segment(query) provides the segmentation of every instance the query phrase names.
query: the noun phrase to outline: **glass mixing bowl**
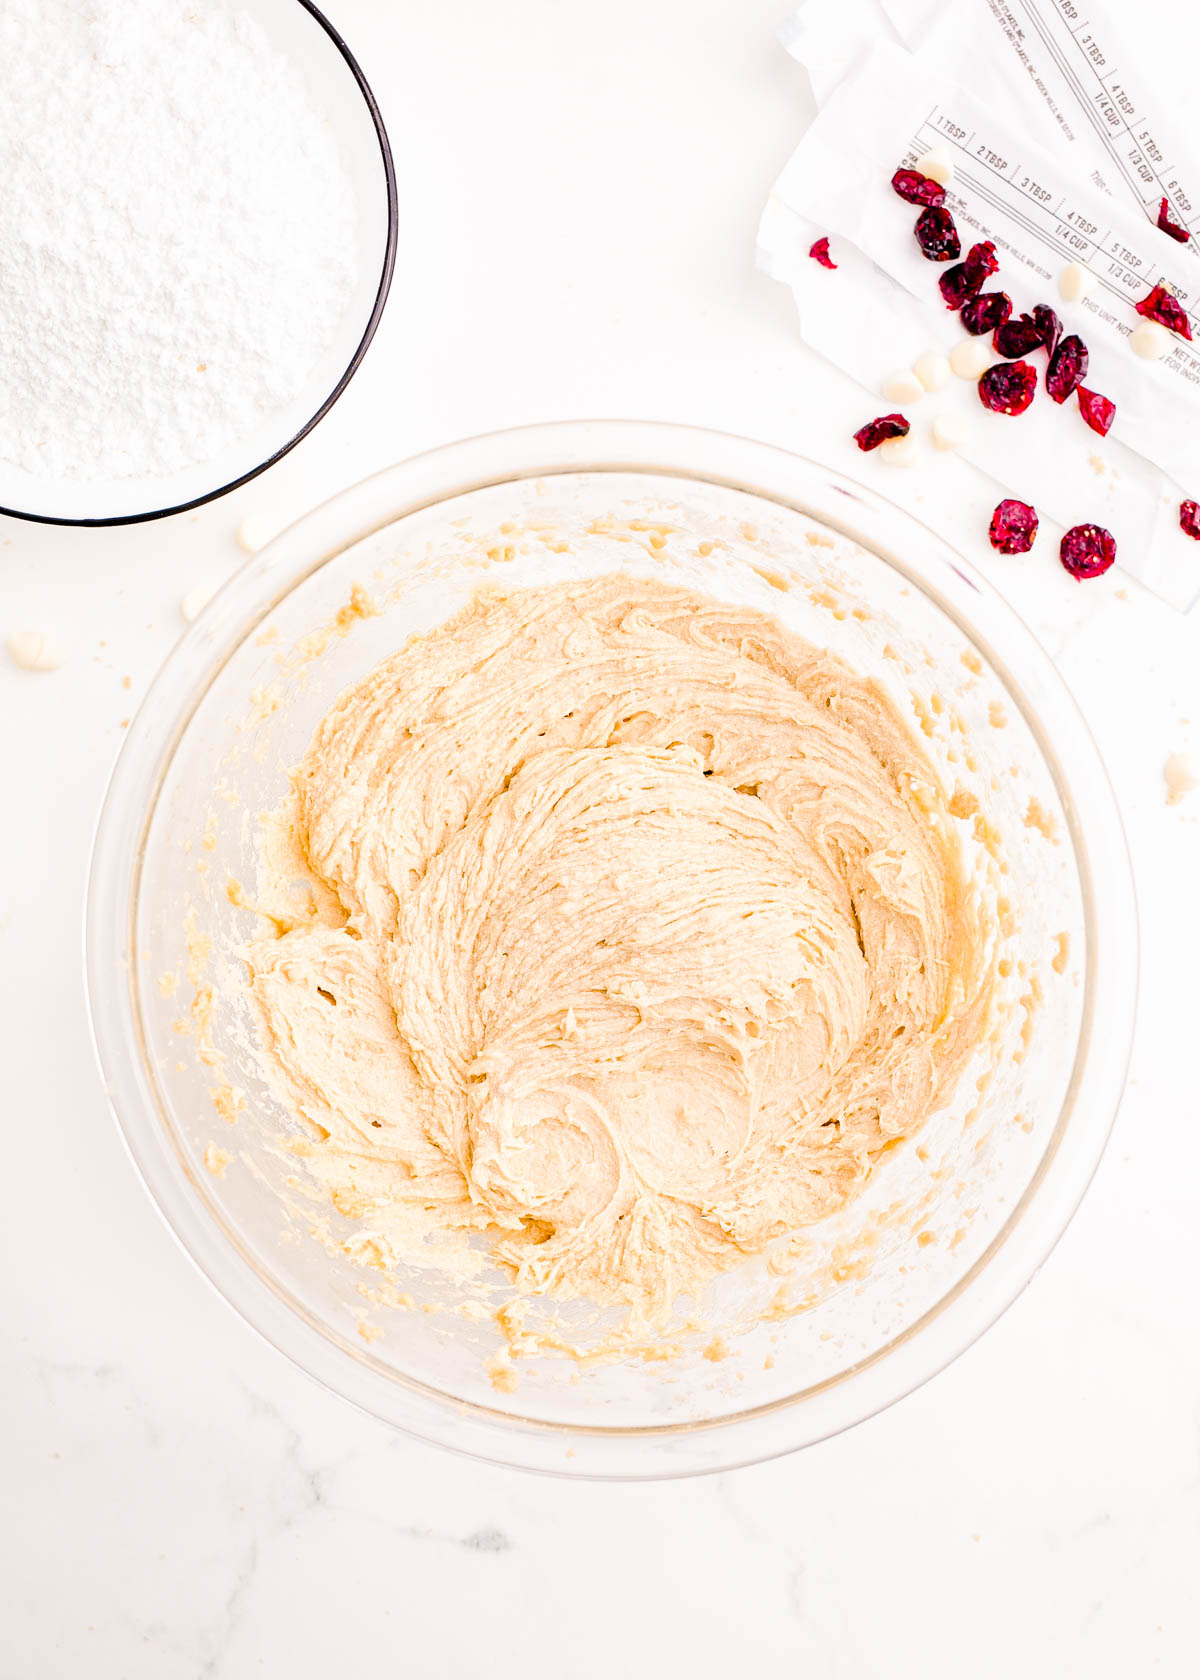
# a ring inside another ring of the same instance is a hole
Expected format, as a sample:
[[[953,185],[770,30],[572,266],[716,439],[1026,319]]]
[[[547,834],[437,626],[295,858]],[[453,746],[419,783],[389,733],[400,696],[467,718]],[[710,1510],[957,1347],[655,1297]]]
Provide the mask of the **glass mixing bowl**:
[[[230,581],[170,657],[134,721],[112,777],[96,837],[87,910],[87,975],[94,1034],[108,1094],[132,1157],[175,1237],[232,1306],[303,1369],[373,1414],[428,1440],[507,1464],[582,1476],[673,1476],[757,1461],[819,1440],[879,1410],[940,1370],[998,1317],[1041,1264],[1069,1220],[1099,1160],[1123,1085],[1135,1004],[1136,920],[1129,865],[1114,799],[1090,734],[1046,654],[1003,600],[929,530],[856,484],[765,444],[671,426],[601,421],[539,427],[462,442],[403,463],[338,496],[288,530]],[[1010,922],[999,1057],[991,1080],[966,1072],[953,1103],[880,1162],[863,1197],[807,1233],[797,1256],[748,1262],[710,1287],[697,1309],[706,1326],[664,1361],[629,1358],[588,1366],[547,1355],[518,1360],[515,1389],[493,1384],[500,1335],[493,1317],[462,1312],[452,1284],[424,1271],[387,1277],[365,1265],[354,1222],[310,1192],[302,1161],[278,1145],[299,1131],[260,1077],[238,953],[255,920],[228,883],[255,881],[257,816],[274,806],[316,723],[342,688],[463,603],[480,585],[543,582],[617,568],[669,577],[767,610],[886,684],[948,779],[985,807],[991,827],[963,818],[964,844],[982,832]],[[371,598],[371,615],[346,610],[356,586]]]

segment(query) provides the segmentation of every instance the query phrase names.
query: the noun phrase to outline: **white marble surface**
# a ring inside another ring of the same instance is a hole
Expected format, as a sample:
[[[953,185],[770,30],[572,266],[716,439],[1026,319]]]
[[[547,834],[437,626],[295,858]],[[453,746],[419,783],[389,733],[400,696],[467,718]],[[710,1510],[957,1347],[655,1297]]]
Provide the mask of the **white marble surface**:
[[[950,1370],[887,1414],[821,1447],[761,1468],[688,1484],[595,1486],[553,1482],[457,1460],[394,1434],[315,1387],[239,1323],[178,1252],[134,1177],[103,1102],[88,1042],[80,972],[81,899],[91,826],[124,720],[180,631],[178,597],[237,565],[232,529],[247,510],[282,521],[349,481],[418,447],[500,425],[585,413],[675,418],[756,434],[852,469],[845,436],[863,416],[863,395],[804,354],[784,294],[752,271],[756,212],[807,110],[803,81],[772,40],[788,0],[612,0],[601,10],[549,0],[329,0],[382,98],[400,162],[403,229],[398,279],[384,327],[362,373],[325,426],[265,480],[191,518],[129,531],[72,534],[0,523],[0,628],[45,627],[71,644],[64,669],[35,677],[0,659],[5,1212],[0,1222],[0,1674],[7,1680],[231,1680],[353,1672],[464,1680],[480,1675],[814,1675],[832,1680],[1188,1676],[1196,1674],[1200,1387],[1195,1291],[1200,1143],[1195,1071],[1200,795],[1168,809],[1160,769],[1169,750],[1200,750],[1200,631],[1117,578],[1077,587],[1043,553],[1003,562],[981,542],[981,486],[954,461],[883,480],[958,541],[1032,619],[1075,688],[1106,754],[1128,822],[1143,916],[1145,978],[1132,1079],[1108,1153],[1082,1211],[1041,1273],[1006,1318]]]

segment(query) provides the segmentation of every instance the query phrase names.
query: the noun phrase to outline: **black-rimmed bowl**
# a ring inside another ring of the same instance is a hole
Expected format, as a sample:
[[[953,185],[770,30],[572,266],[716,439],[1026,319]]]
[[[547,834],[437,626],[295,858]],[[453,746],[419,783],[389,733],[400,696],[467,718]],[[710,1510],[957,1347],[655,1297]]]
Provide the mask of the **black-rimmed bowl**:
[[[284,410],[248,423],[242,440],[208,460],[166,476],[91,480],[38,478],[0,459],[0,514],[43,523],[90,526],[137,523],[196,508],[248,482],[284,456],[323,419],[350,383],[376,332],[391,284],[397,240],[397,192],[390,146],[379,107],[357,61],[337,31],[310,0],[242,0],[279,50],[301,69],[338,138],[357,200],[359,247],[356,281],[344,314],[305,387]]]

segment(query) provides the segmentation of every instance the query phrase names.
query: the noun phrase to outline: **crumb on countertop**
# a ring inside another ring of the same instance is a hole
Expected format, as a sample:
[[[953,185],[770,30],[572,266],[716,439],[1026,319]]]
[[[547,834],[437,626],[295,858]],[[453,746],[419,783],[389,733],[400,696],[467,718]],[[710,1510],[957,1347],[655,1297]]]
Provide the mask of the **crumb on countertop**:
[[[1167,790],[1166,801],[1168,805],[1178,804],[1190,793],[1200,787],[1200,780],[1188,755],[1182,752],[1171,752],[1163,765],[1163,775]]]

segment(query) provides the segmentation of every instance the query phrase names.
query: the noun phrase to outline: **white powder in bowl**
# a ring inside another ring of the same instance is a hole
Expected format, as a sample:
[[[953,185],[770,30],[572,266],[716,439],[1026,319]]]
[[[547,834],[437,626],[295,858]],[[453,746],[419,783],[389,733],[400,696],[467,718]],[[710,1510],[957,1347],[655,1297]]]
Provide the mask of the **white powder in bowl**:
[[[165,475],[208,459],[249,436],[297,398],[331,346],[352,293],[357,235],[353,193],[339,150],[300,73],[249,15],[217,0],[2,0],[0,7],[0,456],[42,478],[92,480]]]

